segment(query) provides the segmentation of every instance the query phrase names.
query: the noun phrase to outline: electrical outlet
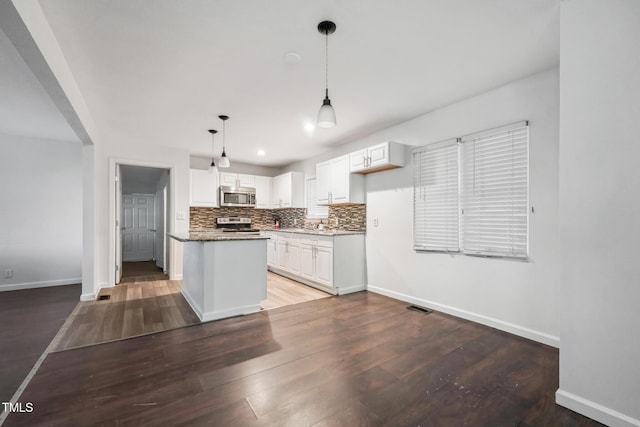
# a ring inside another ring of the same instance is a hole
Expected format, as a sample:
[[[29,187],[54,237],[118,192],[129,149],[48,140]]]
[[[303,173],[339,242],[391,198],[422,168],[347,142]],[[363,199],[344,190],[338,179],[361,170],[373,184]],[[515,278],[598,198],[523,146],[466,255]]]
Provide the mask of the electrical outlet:
[[[297,220],[295,217],[293,221],[295,227],[296,224],[297,226]]]
[[[339,225],[339,218],[335,218],[335,225]]]
[[[12,269],[5,269],[4,272],[4,278],[12,278],[14,273]]]
[[[378,219],[379,218],[373,218],[373,225],[374,227],[378,227],[379,224]]]

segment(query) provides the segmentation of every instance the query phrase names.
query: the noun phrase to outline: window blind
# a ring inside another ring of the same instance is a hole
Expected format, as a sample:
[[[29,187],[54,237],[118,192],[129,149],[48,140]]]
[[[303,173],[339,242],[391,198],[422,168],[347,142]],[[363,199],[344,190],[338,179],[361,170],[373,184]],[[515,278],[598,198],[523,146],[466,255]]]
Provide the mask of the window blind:
[[[445,251],[459,251],[458,152],[458,140],[455,139],[423,147],[413,152],[414,170],[414,248],[418,250]]]
[[[328,206],[319,206],[317,203],[316,178],[311,178],[306,180],[306,197],[307,195],[306,204],[307,212],[306,214],[307,218],[328,218]]]
[[[526,258],[528,254],[528,129],[526,121],[513,125],[463,137],[461,141],[461,206],[462,210],[461,229],[462,249],[464,253],[493,256],[521,257]]]

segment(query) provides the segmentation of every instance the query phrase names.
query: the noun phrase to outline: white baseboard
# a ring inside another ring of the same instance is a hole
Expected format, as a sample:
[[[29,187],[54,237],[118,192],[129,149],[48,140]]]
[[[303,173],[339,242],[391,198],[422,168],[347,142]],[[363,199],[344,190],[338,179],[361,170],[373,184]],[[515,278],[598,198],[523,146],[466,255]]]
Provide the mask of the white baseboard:
[[[338,294],[341,295],[362,291],[363,291],[367,288],[363,285],[357,285],[359,286],[342,287],[338,286]]]
[[[239,307],[236,307],[232,309],[213,311],[209,312],[205,312],[201,318],[201,321],[204,322],[213,321],[236,316],[249,314],[258,312],[261,309],[259,304],[254,304],[256,305],[251,305]]]
[[[114,287],[115,286],[114,284],[110,285],[108,285],[104,282],[103,281],[93,293],[90,293],[82,294],[80,298],[81,301],[95,301],[100,293],[102,289]]]
[[[370,285],[366,288],[370,291],[384,295],[393,298],[442,312],[491,327],[548,345],[558,348],[560,343],[559,337],[554,336],[499,320],[475,313],[449,306],[418,298],[413,297],[393,291]]]
[[[559,389],[556,392],[556,403],[571,410],[584,415],[599,422],[611,427],[640,427],[640,420],[632,418],[626,415],[604,406],[566,391]]]
[[[0,292],[4,291],[8,291],[39,288],[48,287],[69,285],[78,284],[82,282],[82,278],[73,278],[71,279],[63,279],[47,281],[25,283],[2,285],[0,285]]]
[[[203,312],[202,308],[197,305],[187,292],[186,294],[183,288],[182,294],[201,322],[205,322],[222,319],[235,316],[248,314],[257,312],[261,309],[259,304],[245,306],[239,307],[235,307],[232,309],[223,310],[207,312]]]

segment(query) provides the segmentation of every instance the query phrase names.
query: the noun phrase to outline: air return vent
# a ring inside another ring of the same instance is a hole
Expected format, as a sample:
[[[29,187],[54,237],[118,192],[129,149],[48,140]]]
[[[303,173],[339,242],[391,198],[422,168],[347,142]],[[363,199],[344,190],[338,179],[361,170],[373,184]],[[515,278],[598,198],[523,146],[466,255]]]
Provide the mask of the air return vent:
[[[411,305],[407,306],[407,309],[414,311],[419,312],[426,314],[430,313],[433,311],[426,308],[414,305]]]

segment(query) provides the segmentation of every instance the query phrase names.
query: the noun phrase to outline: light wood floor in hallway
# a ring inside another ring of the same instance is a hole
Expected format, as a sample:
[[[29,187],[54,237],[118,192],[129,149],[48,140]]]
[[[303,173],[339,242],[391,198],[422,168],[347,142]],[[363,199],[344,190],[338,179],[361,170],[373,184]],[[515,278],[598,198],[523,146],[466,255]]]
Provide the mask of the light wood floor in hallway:
[[[139,336],[173,329],[200,323],[197,317],[181,294],[181,281],[160,280],[129,283],[103,289],[99,295],[109,295],[111,299],[85,302],[79,303],[54,340],[52,351],[57,351]]]
[[[181,293],[182,281],[164,280],[145,281],[150,277],[144,275],[143,281],[121,284],[114,287],[102,289],[100,295],[109,295],[109,300],[80,302],[58,333],[51,346],[52,351],[59,351],[165,331],[201,323]],[[261,302],[261,307],[266,310],[328,297],[331,295],[270,272],[267,272],[267,299]]]

